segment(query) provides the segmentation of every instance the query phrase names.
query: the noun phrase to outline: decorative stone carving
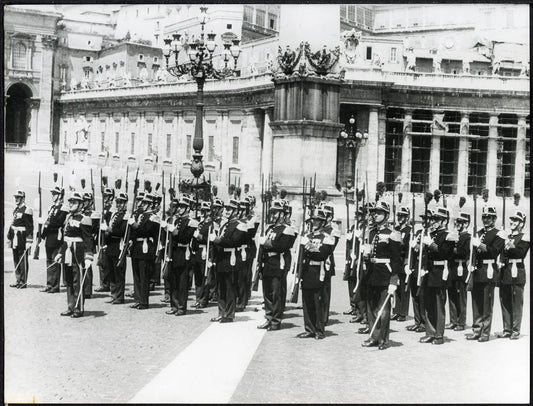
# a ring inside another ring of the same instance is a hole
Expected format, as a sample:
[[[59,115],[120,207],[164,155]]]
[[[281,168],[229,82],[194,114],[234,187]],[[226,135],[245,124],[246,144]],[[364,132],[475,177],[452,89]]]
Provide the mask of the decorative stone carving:
[[[57,37],[49,35],[42,35],[41,37],[41,41],[44,48],[47,49],[53,49],[56,47],[57,43]]]
[[[344,51],[343,53],[345,57],[348,64],[354,64],[356,59],[357,47],[361,38],[361,32],[354,29],[350,31],[346,31],[341,35],[342,41],[344,45]]]
[[[405,70],[408,72],[413,72],[415,71],[416,63],[416,56],[415,56],[413,48],[407,48],[406,51],[405,55],[406,59],[406,65]]]
[[[333,68],[339,59],[340,53],[340,47],[338,46],[333,49],[328,50],[326,46],[325,46],[320,50],[314,53],[311,51],[309,43],[305,41],[304,48],[305,56],[311,67],[312,67],[311,72],[319,76],[333,76],[338,77],[338,75],[334,75]]]
[[[303,43],[299,46],[297,51],[292,50],[288,44],[284,52],[281,46],[278,47],[278,57],[277,57],[279,69],[280,69],[282,74],[286,76],[290,76],[294,73],[295,69],[299,62],[302,54]]]

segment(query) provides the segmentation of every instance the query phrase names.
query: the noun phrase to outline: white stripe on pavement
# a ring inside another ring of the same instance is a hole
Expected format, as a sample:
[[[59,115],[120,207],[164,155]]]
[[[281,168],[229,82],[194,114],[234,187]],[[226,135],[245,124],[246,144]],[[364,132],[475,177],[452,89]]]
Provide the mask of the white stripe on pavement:
[[[237,313],[236,322],[223,324],[217,323],[210,326],[193,342],[131,399],[129,403],[228,403],[244,374],[266,331],[255,328],[264,318],[264,312],[249,311],[244,313]],[[242,321],[237,321],[240,316],[246,316],[250,320]],[[209,360],[210,367],[206,369],[206,364],[201,360]]]

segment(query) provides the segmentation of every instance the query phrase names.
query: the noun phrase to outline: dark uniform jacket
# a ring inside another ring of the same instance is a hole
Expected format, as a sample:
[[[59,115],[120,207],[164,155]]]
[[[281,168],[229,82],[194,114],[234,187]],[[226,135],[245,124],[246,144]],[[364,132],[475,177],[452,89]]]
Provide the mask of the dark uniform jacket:
[[[356,277],[357,261],[359,254],[359,250],[360,246],[361,238],[355,237],[355,248],[354,245],[354,241],[353,234],[355,226],[354,224],[350,229],[346,236],[346,245],[345,256],[346,260],[345,267],[345,271],[343,275],[343,280],[348,280],[349,276]],[[354,264],[353,269],[351,268],[352,260],[352,248],[354,257],[353,264]],[[363,266],[360,271],[361,273],[363,270]],[[365,261],[362,261],[361,267]]]
[[[292,226],[285,224],[278,224],[268,228],[265,235],[267,239],[263,245],[262,258],[260,259],[262,263],[262,275],[268,277],[283,277],[287,268],[286,258],[286,253],[289,252],[293,245],[297,235],[296,231]]]
[[[403,265],[400,258],[401,244],[401,237],[400,233],[385,226],[382,228],[374,228],[370,230],[369,239],[372,245],[372,252],[369,257],[368,264],[368,278],[367,283],[371,286],[387,286],[390,284],[399,285],[399,279],[398,275]]]
[[[91,209],[87,209],[84,211],[84,215],[90,218],[92,226],[91,229],[92,236],[93,240],[93,244],[92,246],[94,251],[92,252],[96,252],[96,248],[98,243],[98,236],[100,224],[100,214],[97,212]]]
[[[94,244],[92,229],[92,222],[89,217],[80,212],[81,213],[69,214],[67,217],[65,224],[63,235],[63,242],[60,251],[63,263],[70,265],[78,265],[83,268],[85,259],[93,260]]]
[[[417,279],[418,277],[418,268],[421,259],[421,267],[422,271],[427,270],[428,266],[428,251],[427,246],[423,246],[422,257],[420,258],[421,239],[423,234],[423,229],[419,229],[421,230],[416,231],[415,236],[416,245],[412,248],[410,269],[412,270],[410,277]]]
[[[340,238],[340,234],[338,230],[329,223],[322,230],[326,233],[334,237],[335,241],[334,247],[333,250],[334,251],[337,245]],[[325,268],[328,273],[327,275],[331,277],[335,275],[335,262],[333,252],[332,253],[326,260],[325,267]]]
[[[483,227],[478,233],[478,235],[482,243],[486,245],[486,251],[481,251],[479,247],[477,248],[476,259],[476,269],[473,276],[474,283],[498,282],[498,273],[497,258],[503,250],[505,243],[505,235],[497,229],[493,228],[487,232]]]
[[[173,216],[170,221],[176,227],[172,234],[171,244],[172,246],[172,262],[174,267],[185,267],[187,262],[191,256],[190,245],[194,233],[198,227],[198,221],[186,215],[184,216]]]
[[[302,289],[317,289],[322,287],[325,277],[325,262],[333,252],[335,247],[335,237],[321,229],[312,232],[307,235],[309,241],[305,246],[303,252],[303,263],[301,275],[301,283]],[[310,251],[310,247],[315,247],[319,251]]]
[[[222,224],[222,222],[218,232],[218,236],[213,242],[216,258],[216,272],[231,272],[236,270],[235,266],[237,262],[237,256],[241,254],[237,249],[246,243],[247,233],[248,230],[246,224],[237,219],[232,219]]]
[[[41,232],[41,238],[45,238],[45,247],[50,248],[56,248],[60,246],[62,242],[63,236],[62,234],[65,221],[69,211],[68,207],[62,203],[60,203],[51,206],[48,212],[48,216]]]
[[[157,238],[159,230],[159,218],[148,211],[144,213],[133,214],[138,224],[137,228],[131,228],[130,238],[132,242],[131,250],[130,251],[132,259],[152,260],[155,258],[155,254],[157,243]]]
[[[453,253],[454,242],[446,239],[448,232],[446,229],[440,229],[430,233],[430,235],[433,239],[435,245],[426,246],[428,253],[428,263],[427,286],[432,287],[446,287],[449,275],[448,261]]]
[[[468,276],[468,261],[470,257],[470,249],[471,235],[466,231],[462,231],[459,235],[458,241],[456,243],[449,261],[449,281],[461,280],[465,283]],[[462,272],[459,267],[460,263],[462,267]],[[463,274],[459,275],[460,271]]]
[[[194,261],[201,262],[206,260],[208,256],[207,247],[208,238],[209,232],[210,227],[213,233],[213,222],[211,218],[207,217],[198,223],[197,232],[195,232],[191,241],[191,257]]]
[[[526,275],[524,261],[529,249],[530,243],[529,239],[522,233],[518,233],[514,235],[509,235],[509,239],[513,241],[515,248],[504,249],[502,257],[502,261],[504,265],[501,270],[500,283],[506,285],[511,284],[524,285],[526,282]]]
[[[403,265],[405,265],[407,262],[409,246],[409,243],[411,236],[412,227],[409,225],[405,225],[404,227],[398,230],[401,236],[402,241],[401,244],[401,249],[400,258]],[[405,276],[405,272],[404,267],[401,267],[400,274]]]
[[[103,242],[106,247],[106,252],[108,256],[119,257],[121,250],[121,241],[125,235],[127,224],[127,220],[128,216],[125,210],[118,212],[107,212],[105,218],[109,228],[104,233]]]
[[[28,208],[24,203],[20,207],[16,207],[13,212],[13,221],[8,231],[7,238],[12,244],[12,248],[25,248],[26,242],[32,243],[33,239],[33,214],[32,209]]]

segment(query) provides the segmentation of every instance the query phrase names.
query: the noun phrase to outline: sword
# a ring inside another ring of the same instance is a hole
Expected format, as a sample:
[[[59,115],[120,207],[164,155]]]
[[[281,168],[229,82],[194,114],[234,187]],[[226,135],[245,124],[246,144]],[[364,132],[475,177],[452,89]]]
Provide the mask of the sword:
[[[21,263],[24,258],[25,258],[26,254],[30,247],[27,247],[24,252],[20,259],[19,260],[15,268],[15,272],[17,270]]]
[[[82,267],[83,273],[84,271],[83,276],[80,285],[80,290],[76,301],[75,308],[77,307],[82,294],[83,294],[84,287],[84,283],[86,276],[88,272],[88,268]],[[83,312],[83,309],[82,310]]]
[[[372,328],[370,332],[369,337],[371,337],[381,317],[386,305],[391,297],[393,296],[389,292],[384,302],[377,315],[376,319]]]

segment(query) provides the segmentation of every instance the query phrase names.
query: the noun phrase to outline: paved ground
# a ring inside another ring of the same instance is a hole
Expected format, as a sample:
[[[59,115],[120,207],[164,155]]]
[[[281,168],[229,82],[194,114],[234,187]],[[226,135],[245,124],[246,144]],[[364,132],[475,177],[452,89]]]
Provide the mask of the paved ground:
[[[208,322],[217,313],[214,305],[179,318],[165,315],[161,287],[150,296],[151,308],[144,311],[131,310],[126,304],[115,306],[105,303],[106,294],[98,294],[86,302],[86,317],[75,319],[60,317],[59,313],[66,309],[66,295],[64,287],[59,295],[38,292],[45,280],[43,248],[40,261],[31,261],[28,289],[18,290],[7,287],[14,279],[10,250],[4,250],[5,402],[116,403],[141,400],[158,402],[166,394],[166,402],[299,403],[525,403],[529,401],[530,317],[529,285],[526,285],[524,319],[521,339],[514,341],[493,338],[487,343],[467,342],[463,332],[446,332],[446,345],[438,346],[417,343],[421,334],[407,332],[404,328],[412,322],[391,322],[393,347],[386,351],[364,348],[360,345],[366,337],[354,333],[356,328],[342,312],[348,307],[347,288],[340,275],[334,277],[330,321],[325,340],[300,339],[295,336],[303,330],[302,310],[289,305],[280,331],[263,333],[254,328],[261,321],[260,296],[255,294],[248,312],[239,313],[235,324],[221,325]],[[496,292],[493,325],[493,332],[502,330],[501,314]],[[131,269],[127,269],[127,284],[131,290]],[[336,252],[344,252],[342,239]],[[6,206],[6,218],[10,220],[10,207]],[[27,180],[36,176],[25,174]],[[98,286],[98,275],[93,283]]]

